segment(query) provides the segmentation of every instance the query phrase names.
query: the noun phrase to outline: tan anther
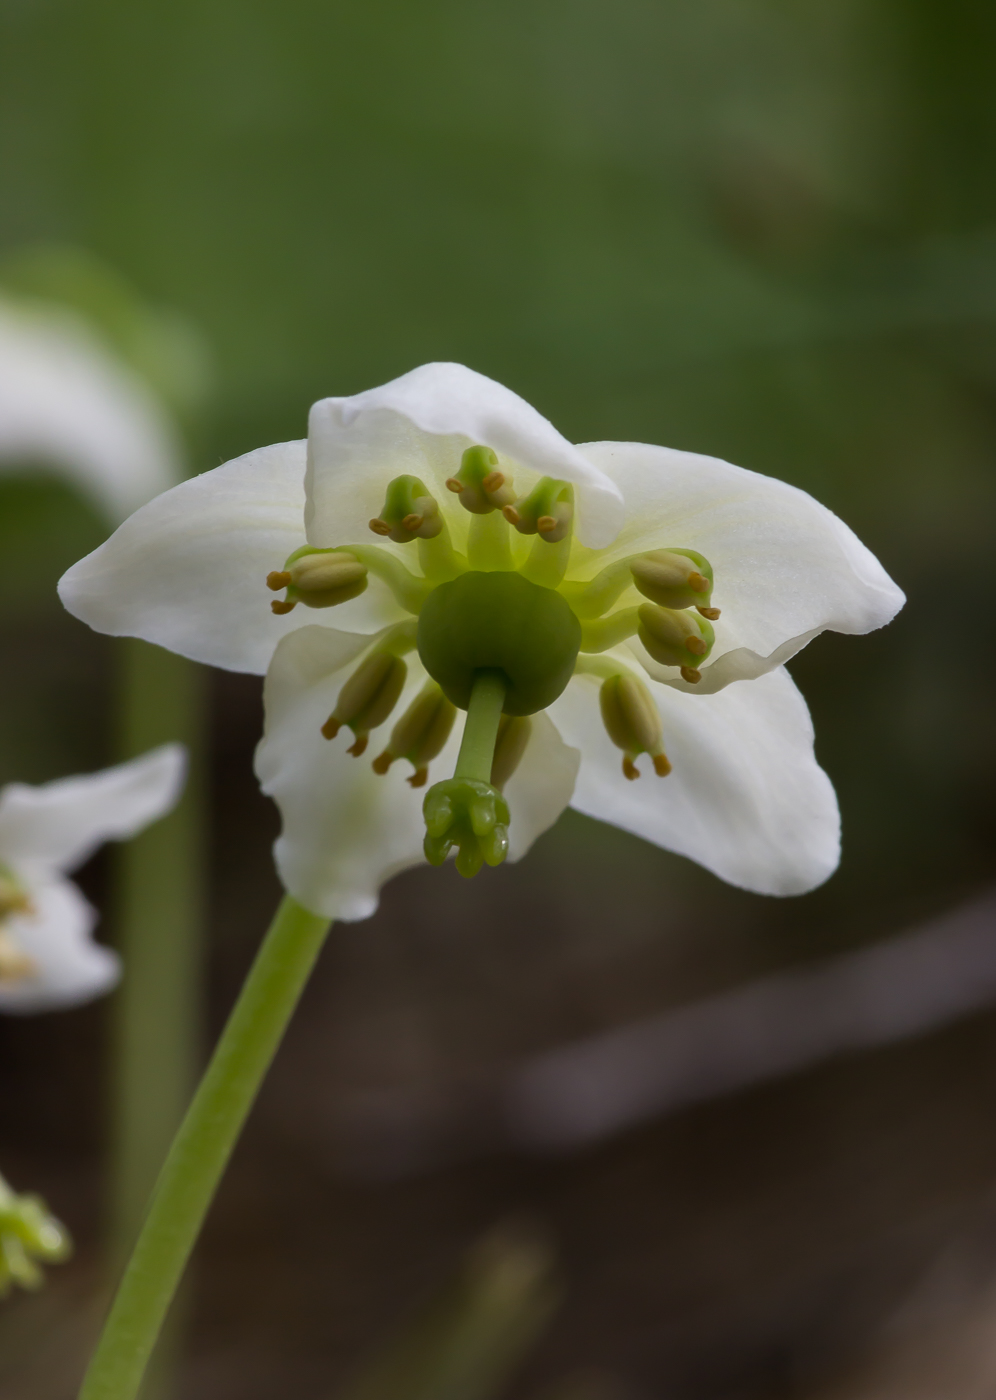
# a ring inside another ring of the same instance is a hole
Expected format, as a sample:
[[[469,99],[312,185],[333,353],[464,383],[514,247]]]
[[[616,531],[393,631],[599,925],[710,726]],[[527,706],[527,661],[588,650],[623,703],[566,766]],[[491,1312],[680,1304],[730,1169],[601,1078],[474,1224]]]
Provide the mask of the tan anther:
[[[356,735],[354,743],[348,747],[347,752],[356,757],[361,756],[365,751],[368,745],[369,737],[365,731]]]
[[[505,476],[500,470],[494,470],[482,479],[481,486],[487,492],[496,492],[505,484]]]
[[[373,760],[372,767],[374,772],[382,776],[387,773],[395,757],[389,750],[386,750]]]
[[[659,753],[652,756],[653,767],[658,777],[667,777],[672,771],[672,766],[664,753]]]
[[[285,615],[293,610],[297,603],[293,601],[277,600],[271,600],[271,611],[277,615]]]
[[[506,505],[503,509],[503,513],[504,517],[511,525],[515,526],[520,523],[521,517],[517,509],[512,505]]]
[[[691,684],[697,684],[702,680],[701,672],[694,668],[684,665],[680,669],[680,676],[687,682]]]
[[[278,591],[290,585],[292,581],[292,574],[288,571],[272,571],[267,575],[266,584],[268,588],[274,591]]]
[[[412,788],[419,788],[425,786],[428,778],[429,771],[428,767],[423,767],[418,769],[412,774],[406,780]]]
[[[369,521],[369,527],[371,531],[380,536],[386,536],[390,534],[391,528],[389,524],[380,518],[374,518]]]
[[[549,533],[557,528],[558,522],[555,517],[549,515],[545,515],[537,518],[537,531],[542,534]]]
[[[696,611],[705,618],[710,621],[716,621],[720,616],[722,611],[718,608],[697,606]]]
[[[356,756],[362,755],[367,745],[369,731],[377,728],[389,717],[401,695],[407,673],[406,662],[389,651],[375,650],[364,659],[342,687],[332,714],[321,729],[326,738],[333,739],[344,724],[352,729],[356,741],[347,751]]]
[[[423,518],[420,514],[412,513],[403,518],[402,523],[403,527],[409,532],[414,533],[423,525]]]
[[[0,927],[0,985],[16,983],[37,973],[37,965],[16,943],[4,930]]]
[[[686,650],[696,656],[701,656],[706,654],[708,650],[708,645],[701,637],[689,636],[685,643]]]
[[[454,477],[450,477],[445,481],[446,488],[455,494],[459,494],[464,489],[462,484],[458,478]]]
[[[641,776],[638,768],[628,755],[624,755],[622,762],[622,770],[625,777],[630,781],[638,779]]]
[[[688,584],[696,593],[708,592],[710,586],[708,581],[700,572],[694,571],[688,574]]]

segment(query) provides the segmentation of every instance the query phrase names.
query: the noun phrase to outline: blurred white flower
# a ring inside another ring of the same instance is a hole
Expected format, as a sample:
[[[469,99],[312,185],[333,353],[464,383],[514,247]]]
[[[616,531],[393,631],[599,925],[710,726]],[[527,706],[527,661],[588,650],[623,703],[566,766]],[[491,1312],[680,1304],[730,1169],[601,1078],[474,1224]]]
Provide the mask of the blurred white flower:
[[[456,844],[461,873],[523,853],[568,804],[696,860],[729,882],[770,895],[805,892],[829,876],[839,860],[839,817],[832,785],[815,760],[809,711],[783,664],[822,630],[867,633],[889,621],[905,600],[876,559],[838,518],[797,488],[712,458],[636,443],[571,444],[518,395],[461,365],[426,365],[378,389],[313,405],[308,440],[266,447],[183,484],[136,512],[111,539],[65,574],[59,591],[68,609],[101,632],[140,636],[193,658],[235,670],[266,672],[266,729],[256,767],[285,820],[275,855],[286,888],[315,912],[347,919],[370,915],[384,879],[419,860],[422,849],[435,864]],[[397,709],[404,711],[373,767],[359,760],[367,737]],[[458,777],[417,795],[432,760]],[[469,709],[462,749],[452,731],[454,706]],[[634,782],[641,753],[664,781]],[[410,760],[413,786],[398,781],[394,759]],[[286,594],[266,609],[262,579]],[[334,737],[343,726],[355,735],[350,750]]]
[[[115,952],[93,941],[91,934],[98,915],[65,874],[80,865],[105,841],[128,839],[171,810],[182,792],[187,764],[184,746],[169,743],[138,758],[91,775],[64,778],[37,787],[14,783],[0,789],[0,1012],[38,1012],[86,1002],[110,989],[120,977],[120,964]]]
[[[114,525],[183,477],[182,450],[171,419],[138,374],[112,353],[83,317],[71,311],[0,298],[0,473],[40,464],[66,475]]]

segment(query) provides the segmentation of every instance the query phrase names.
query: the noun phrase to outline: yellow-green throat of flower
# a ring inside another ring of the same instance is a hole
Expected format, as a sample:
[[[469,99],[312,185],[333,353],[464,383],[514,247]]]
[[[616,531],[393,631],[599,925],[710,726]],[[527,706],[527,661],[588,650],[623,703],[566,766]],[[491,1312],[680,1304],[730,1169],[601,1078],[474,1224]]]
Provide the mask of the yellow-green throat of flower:
[[[6,866],[0,865],[0,986],[13,984],[37,973],[37,968],[33,960],[22,951],[6,926],[11,917],[33,913],[33,907],[28,892],[13,873]]]
[[[624,777],[639,778],[636,759],[646,752],[658,777],[670,772],[658,709],[644,681],[607,651],[636,636],[656,662],[678,668],[684,681],[695,685],[714,643],[713,570],[702,554],[680,547],[645,552],[614,561],[587,580],[568,578],[573,540],[574,492],[571,484],[545,476],[521,499],[490,447],[467,448],[447,486],[470,516],[466,555],[454,550],[441,506],[419,478],[405,474],[390,481],[381,513],[369,523],[373,534],[416,549],[421,575],[380,545],[349,543],[328,548],[302,547],[266,578],[268,587],[285,595],[271,604],[274,613],[286,614],[298,605],[327,608],[360,596],[373,574],[411,617],[380,636],[343,686],[322,732],[330,741],[346,726],[354,736],[349,752],[358,757],[366,751],[369,734],[392,716],[407,680],[406,654],[416,651],[430,679],[397,722],[372,768],[383,777],[398,758],[412,764],[411,786],[425,785],[430,764],[445,748],[460,709],[467,715],[454,776],[431,787],[424,800],[425,855],[439,865],[456,846],[456,868],[466,877],[503,860],[508,850],[509,809],[502,790],[522,760],[531,736],[531,717],[557,701],[573,675],[585,672],[601,680],[600,708],[607,735],[621,751]],[[516,535],[534,537],[531,549],[521,558]]]

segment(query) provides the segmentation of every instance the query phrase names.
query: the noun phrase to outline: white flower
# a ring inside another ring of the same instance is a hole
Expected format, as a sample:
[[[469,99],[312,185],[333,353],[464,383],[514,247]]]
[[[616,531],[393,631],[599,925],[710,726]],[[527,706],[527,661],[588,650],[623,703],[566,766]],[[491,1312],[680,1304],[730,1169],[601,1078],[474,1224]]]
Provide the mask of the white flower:
[[[153,395],[136,374],[107,350],[83,319],[67,311],[32,309],[11,301],[0,300],[0,471],[43,463],[63,473],[115,524],[181,478],[181,451],[173,426]]]
[[[116,954],[90,938],[97,914],[65,874],[80,865],[106,840],[130,838],[172,809],[182,791],[187,757],[182,745],[167,744],[131,761],[91,775],[66,778],[35,787],[13,782],[0,790],[0,1012],[36,1012],[83,1003],[110,989],[119,980],[120,968]]]
[[[333,917],[360,918],[372,913],[382,881],[421,858],[424,805],[391,764],[407,756],[420,783],[429,760],[448,779],[459,747],[448,703],[470,708],[458,780],[431,789],[424,808],[434,861],[455,841],[466,873],[485,859],[519,856],[568,804],[697,860],[729,882],[772,895],[802,892],[825,880],[839,859],[839,816],[831,784],[815,761],[809,711],[782,664],[825,628],[860,634],[888,622],[904,597],[852,531],[802,490],[712,458],[639,444],[572,444],[511,391],[459,365],[428,365],[378,389],[313,405],[308,439],[257,450],[170,491],[128,519],[109,541],[66,574],[59,589],[68,609],[102,632],[141,636],[201,661],[266,675],[266,732],[258,753],[259,778],[281,807],[285,826],[275,852],[285,885],[304,905]],[[367,732],[401,714],[373,768],[360,758]],[[641,752],[666,781],[631,782]],[[495,723],[501,708],[517,720],[503,724],[491,773]],[[266,609],[263,579],[287,595]],[[344,724],[357,736],[351,750],[333,737]]]

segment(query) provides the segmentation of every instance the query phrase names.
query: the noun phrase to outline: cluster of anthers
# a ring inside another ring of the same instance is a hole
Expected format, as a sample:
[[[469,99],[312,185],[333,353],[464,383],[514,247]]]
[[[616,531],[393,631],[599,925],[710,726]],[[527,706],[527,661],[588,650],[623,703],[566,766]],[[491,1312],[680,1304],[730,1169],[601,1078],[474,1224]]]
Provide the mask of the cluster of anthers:
[[[29,895],[23,886],[6,866],[0,864],[0,987],[18,982],[34,974],[37,970],[34,961],[21,950],[6,926],[11,918],[31,914],[34,910]]]
[[[574,498],[571,484],[545,476],[521,499],[490,448],[476,445],[463,453],[459,471],[445,483],[470,516],[466,555],[455,551],[440,504],[416,476],[402,475],[390,482],[381,514],[370,522],[371,532],[401,545],[416,544],[421,574],[413,573],[397,554],[372,543],[297,549],[266,583],[285,597],[271,602],[274,613],[286,614],[299,603],[319,609],[345,603],[365,591],[371,573],[388,587],[409,619],[381,634],[347,682],[321,732],[331,741],[346,726],[355,737],[349,753],[363,755],[370,732],[384,724],[396,708],[408,674],[404,656],[415,650],[430,679],[398,721],[372,768],[383,776],[397,759],[407,759],[414,771],[408,780],[415,787],[426,784],[430,763],[446,745],[460,708],[468,713],[454,777],[431,787],[424,801],[426,859],[439,865],[455,844],[460,873],[474,875],[483,863],[498,865],[507,852],[508,809],[501,792],[529,743],[530,718],[559,698],[574,673],[601,678],[600,707],[606,732],[623,754],[622,769],[629,780],[640,776],[635,760],[645,752],[659,777],[670,772],[658,709],[645,683],[608,651],[636,635],[652,658],[694,684],[714,644],[711,565],[695,550],[677,547],[646,552],[614,561],[588,580],[570,579]],[[525,550],[515,536],[534,536],[531,548]],[[633,588],[647,601],[625,603]]]

